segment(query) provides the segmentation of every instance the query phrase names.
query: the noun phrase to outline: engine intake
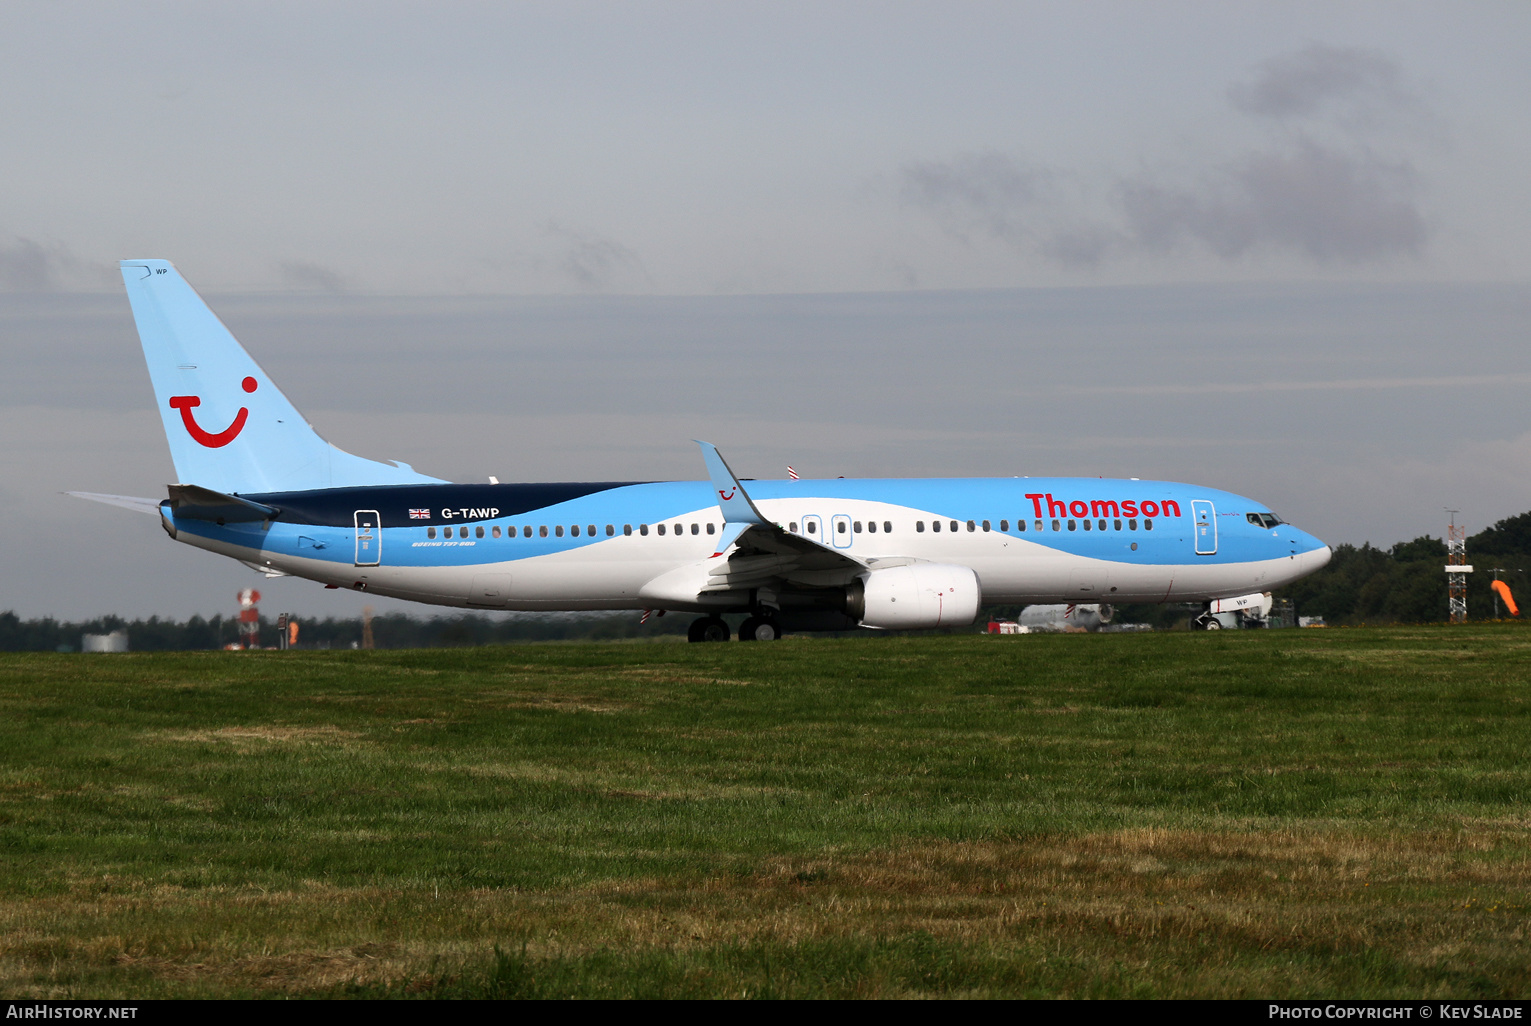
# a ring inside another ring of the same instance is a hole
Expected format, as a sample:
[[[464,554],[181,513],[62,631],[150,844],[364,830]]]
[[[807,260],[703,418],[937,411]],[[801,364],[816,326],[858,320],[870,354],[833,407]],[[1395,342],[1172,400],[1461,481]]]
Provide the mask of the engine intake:
[[[923,563],[868,571],[847,590],[846,613],[864,626],[891,629],[925,629],[969,624],[975,619],[980,605],[981,589],[977,575],[970,568],[953,565]]]

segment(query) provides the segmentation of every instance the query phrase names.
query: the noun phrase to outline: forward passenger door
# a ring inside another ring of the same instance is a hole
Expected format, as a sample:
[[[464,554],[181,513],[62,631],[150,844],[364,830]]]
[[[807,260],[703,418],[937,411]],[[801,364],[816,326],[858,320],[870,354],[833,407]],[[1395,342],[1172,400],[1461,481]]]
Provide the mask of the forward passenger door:
[[[1200,555],[1211,555],[1217,553],[1217,538],[1216,515],[1213,503],[1208,500],[1192,500],[1191,505],[1195,535],[1195,552]]]

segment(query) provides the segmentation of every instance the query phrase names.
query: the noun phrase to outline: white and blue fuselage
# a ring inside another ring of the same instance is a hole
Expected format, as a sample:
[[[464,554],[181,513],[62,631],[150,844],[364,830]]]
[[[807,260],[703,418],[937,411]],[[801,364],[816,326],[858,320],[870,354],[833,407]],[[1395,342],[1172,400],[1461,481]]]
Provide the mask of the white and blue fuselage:
[[[709,481],[652,483],[403,485],[244,495],[283,511],[272,520],[222,525],[165,514],[178,540],[270,569],[339,586],[443,605],[535,610],[676,608],[700,611],[751,606],[747,596],[681,598],[644,589],[676,568],[712,559],[724,522]],[[971,567],[981,584],[982,604],[1088,601],[1133,602],[1200,601],[1271,590],[1311,573],[1330,558],[1324,542],[1271,516],[1258,503],[1229,493],[1167,482],[1055,478],[1010,479],[774,480],[745,483],[761,514],[792,534],[864,560],[910,559]],[[482,575],[497,575],[488,593],[474,581]]]

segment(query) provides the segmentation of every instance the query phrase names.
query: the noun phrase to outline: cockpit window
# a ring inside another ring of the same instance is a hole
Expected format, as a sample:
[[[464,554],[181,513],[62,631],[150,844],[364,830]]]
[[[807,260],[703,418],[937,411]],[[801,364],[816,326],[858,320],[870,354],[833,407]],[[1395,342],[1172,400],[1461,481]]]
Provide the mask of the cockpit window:
[[[1246,514],[1247,521],[1255,525],[1267,529],[1272,528],[1284,522],[1274,514],[1269,512],[1252,512]]]

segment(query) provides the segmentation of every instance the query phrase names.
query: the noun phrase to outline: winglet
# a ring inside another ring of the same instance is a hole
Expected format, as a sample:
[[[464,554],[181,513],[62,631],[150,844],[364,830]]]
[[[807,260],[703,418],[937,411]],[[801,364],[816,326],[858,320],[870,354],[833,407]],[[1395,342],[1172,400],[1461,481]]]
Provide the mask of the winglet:
[[[703,441],[695,440],[701,449],[714,492],[718,497],[720,509],[726,523],[764,526],[770,523],[760,513],[715,446]]]

